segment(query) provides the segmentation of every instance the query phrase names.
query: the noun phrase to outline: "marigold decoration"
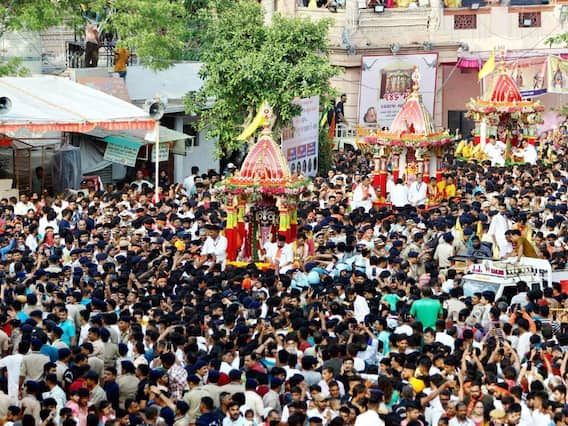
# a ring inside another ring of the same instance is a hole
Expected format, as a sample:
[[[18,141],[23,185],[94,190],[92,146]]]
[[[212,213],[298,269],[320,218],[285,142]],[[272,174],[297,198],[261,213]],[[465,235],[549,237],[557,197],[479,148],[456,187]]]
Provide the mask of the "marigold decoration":
[[[302,193],[307,192],[310,181],[303,176],[291,175],[279,145],[271,137],[270,120],[272,112],[268,105],[263,110],[263,119],[264,127],[260,138],[250,149],[242,164],[240,171],[218,183],[213,189],[217,198],[228,206],[227,229],[228,246],[227,259],[232,262],[237,261],[246,263],[252,260],[258,262],[262,259],[260,255],[268,235],[271,241],[275,241],[278,235],[284,235],[288,243],[295,241],[297,225],[297,200]]]

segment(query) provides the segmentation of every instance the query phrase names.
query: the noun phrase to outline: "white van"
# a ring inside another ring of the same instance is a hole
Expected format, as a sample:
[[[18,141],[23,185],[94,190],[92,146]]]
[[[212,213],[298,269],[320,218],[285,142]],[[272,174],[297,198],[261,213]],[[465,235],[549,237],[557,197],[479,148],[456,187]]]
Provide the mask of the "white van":
[[[504,296],[509,301],[517,292],[516,286],[519,281],[525,281],[530,289],[541,289],[552,286],[553,278],[553,272],[550,264],[547,260],[522,257],[519,262],[483,260],[479,263],[472,264],[467,267],[461,283],[464,292],[464,296],[471,296],[475,293],[486,291],[491,291],[495,293],[496,300]]]

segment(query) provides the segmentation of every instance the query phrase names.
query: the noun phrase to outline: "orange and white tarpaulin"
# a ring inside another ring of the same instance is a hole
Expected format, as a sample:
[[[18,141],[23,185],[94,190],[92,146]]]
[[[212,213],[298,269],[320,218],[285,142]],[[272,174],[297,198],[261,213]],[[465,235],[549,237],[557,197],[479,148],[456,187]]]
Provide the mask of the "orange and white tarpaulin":
[[[8,97],[12,104],[11,108],[7,113],[0,115],[0,133],[12,136],[20,129],[26,129],[33,133],[41,133],[53,131],[72,132],[88,132],[98,127],[108,130],[141,129],[154,129],[155,121],[141,108],[105,93],[62,77],[48,76],[36,77],[8,77],[0,78],[0,97]]]

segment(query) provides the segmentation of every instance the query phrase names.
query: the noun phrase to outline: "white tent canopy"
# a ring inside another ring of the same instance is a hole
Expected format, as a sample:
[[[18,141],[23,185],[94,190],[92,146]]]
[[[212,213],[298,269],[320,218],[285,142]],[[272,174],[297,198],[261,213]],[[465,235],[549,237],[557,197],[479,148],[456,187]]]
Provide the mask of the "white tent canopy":
[[[4,96],[10,98],[13,107],[6,114],[0,115],[0,132],[12,137],[21,127],[35,133],[50,131],[87,132],[99,127],[109,130],[136,129],[154,129],[155,121],[142,109],[122,100],[102,92],[74,82],[66,78],[50,76],[40,76],[36,77],[8,77],[0,78],[0,97]]]

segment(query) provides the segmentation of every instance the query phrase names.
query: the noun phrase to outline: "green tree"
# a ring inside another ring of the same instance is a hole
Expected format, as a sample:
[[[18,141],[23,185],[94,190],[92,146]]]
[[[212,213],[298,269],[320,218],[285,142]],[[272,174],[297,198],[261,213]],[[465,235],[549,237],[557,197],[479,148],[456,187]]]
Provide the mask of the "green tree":
[[[218,154],[226,156],[241,148],[243,142],[235,140],[243,128],[246,117],[254,117],[256,109],[263,101],[267,101],[273,109],[276,121],[273,127],[275,134],[301,111],[291,102],[295,98],[331,93],[330,79],[339,71],[329,63],[327,37],[330,21],[325,20],[314,22],[305,19],[274,16],[271,24],[266,27],[261,6],[256,1],[244,0],[236,3],[216,3],[199,15],[204,23],[200,56],[202,63],[201,76],[204,80],[204,85],[198,93],[187,95],[185,100],[186,110],[192,112],[201,111],[200,126],[208,129],[208,136],[219,138]]]
[[[73,17],[77,17],[77,11],[79,10],[80,0],[0,0],[0,40],[6,32],[17,31],[39,31],[55,25],[70,21]],[[21,76],[29,74],[29,70],[22,66],[22,61],[18,58],[6,58],[2,57],[0,60],[0,76],[12,75]]]
[[[547,44],[551,47],[554,45],[556,45],[564,47],[568,47],[568,33],[561,33],[563,34],[558,34],[547,38],[545,42]]]
[[[174,61],[192,59],[197,59],[198,51],[196,42],[199,38],[199,32],[200,24],[196,19],[198,11],[207,5],[207,0],[108,0],[95,0],[88,3],[88,10],[91,15],[96,13],[99,18],[101,31],[112,35],[119,40],[119,45],[124,46],[135,52],[142,63],[156,69],[168,68]]]
[[[327,171],[330,170],[333,165],[333,138],[330,137],[329,132],[329,128],[326,126],[322,126],[319,131],[318,150],[318,171],[320,175],[327,175]]]
[[[80,9],[81,0],[0,0],[0,38],[8,31],[18,31],[22,30],[39,31],[54,25],[60,24],[75,16]]]
[[[199,17],[199,11],[206,7],[211,0],[36,0],[0,0],[0,39],[7,31],[41,31],[55,25],[67,25],[73,27],[80,33],[88,19],[98,19],[100,33],[111,34],[119,40],[119,44],[135,51],[141,62],[153,68],[159,69],[169,67],[175,60],[198,60],[202,23]],[[5,63],[0,60],[0,72],[4,70]]]

